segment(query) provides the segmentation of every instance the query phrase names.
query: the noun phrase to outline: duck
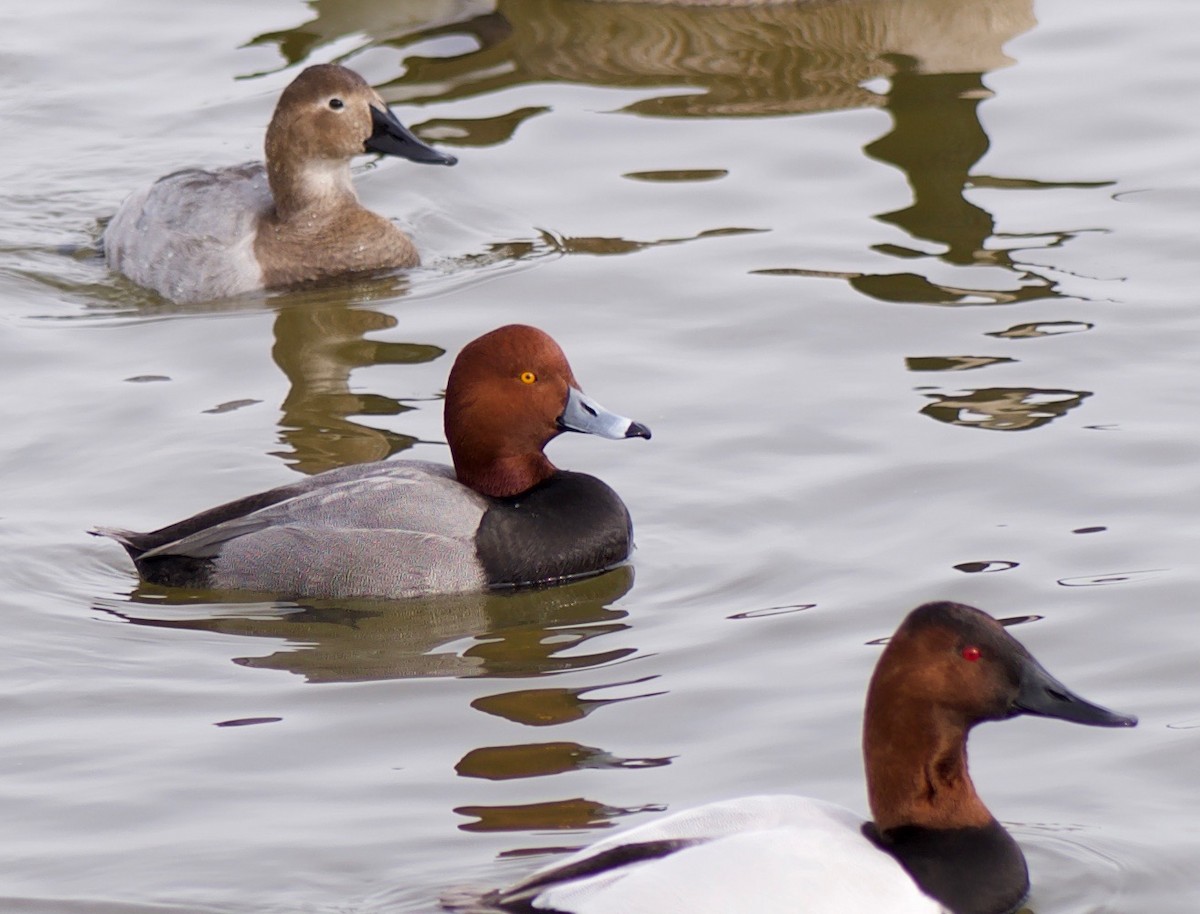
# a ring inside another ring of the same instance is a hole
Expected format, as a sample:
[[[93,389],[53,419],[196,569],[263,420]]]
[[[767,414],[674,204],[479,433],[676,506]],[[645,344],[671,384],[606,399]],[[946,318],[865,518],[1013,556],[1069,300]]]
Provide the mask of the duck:
[[[969,776],[966,748],[968,733],[978,723],[1031,714],[1101,727],[1133,727],[1137,719],[1085,701],[1053,677],[997,620],[977,608],[953,602],[930,602],[908,613],[880,656],[867,690],[862,739],[871,821],[833,803],[800,796],[753,796],[708,804],[615,834],[539,870],[507,888],[483,893],[461,890],[442,897],[443,909],[461,912],[588,914],[796,914],[803,911],[844,914],[1009,914],[1019,908],[1030,890],[1026,861],[1018,844],[981,801]]]
[[[88,532],[116,540],[126,550],[143,582],[171,587],[264,593],[290,599],[399,598],[544,585],[597,574],[627,561],[633,549],[632,523],[626,506],[609,485],[591,475],[557,469],[543,451],[562,432],[579,432],[611,439],[651,438],[649,427],[608,410],[582,391],[561,348],[548,333],[528,325],[512,324],[491,331],[463,346],[451,369],[445,391],[444,428],[454,466],[419,460],[388,460],[345,466],[226,503],[149,533],[102,526]]]
[[[214,170],[188,169],[174,172],[127,196],[107,225],[100,241],[108,267],[178,305],[233,297],[251,292],[325,282],[335,277],[418,266],[420,258],[411,238],[388,219],[362,206],[351,182],[350,159],[368,153],[397,156],[421,163],[454,165],[457,158],[421,142],[391,111],[377,92],[358,73],[335,63],[305,68],[283,91],[265,134],[265,162],[250,162]]]

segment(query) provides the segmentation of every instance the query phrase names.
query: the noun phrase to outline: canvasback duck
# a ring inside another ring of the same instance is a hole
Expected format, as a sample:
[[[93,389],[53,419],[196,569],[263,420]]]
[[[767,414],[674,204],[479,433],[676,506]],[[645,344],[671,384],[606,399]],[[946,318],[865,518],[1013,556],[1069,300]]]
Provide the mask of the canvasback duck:
[[[601,572],[626,560],[632,551],[632,526],[625,504],[609,486],[593,476],[556,469],[543,452],[545,445],[564,430],[615,438],[651,438],[648,427],[608,411],[582,393],[562,350],[548,334],[529,326],[507,325],[466,344],[453,365],[446,388],[443,424],[455,467],[414,460],[382,461],[343,467],[225,504],[148,534],[103,527],[90,532],[115,539],[128,551],[144,581],[171,586],[266,592],[289,598],[404,597],[554,582]]]
[[[174,302],[189,303],[325,280],[338,275],[416,266],[420,260],[411,239],[389,220],[361,206],[352,184],[349,163],[354,156],[369,153],[391,154],[419,162],[453,165],[456,159],[423,143],[396,118],[376,91],[356,73],[338,64],[306,67],[282,93],[266,133],[265,163],[248,163],[212,171],[189,169],[171,174],[128,196],[108,225],[101,240],[109,267]]]
[[[557,912],[561,914],[794,914],[804,911],[839,914],[1006,914],[1020,908],[1030,885],[1021,848],[978,798],[967,769],[967,733],[979,722],[1032,714],[1097,726],[1129,727],[1137,720],[1087,702],[1058,682],[992,617],[967,605],[939,602],[926,604],[909,613],[880,657],[868,688],[863,733],[863,749],[872,822],[833,804],[796,796],[758,796],[710,804],[614,835],[538,871],[509,888],[483,895],[464,893],[442,899],[447,909],[463,912]]]

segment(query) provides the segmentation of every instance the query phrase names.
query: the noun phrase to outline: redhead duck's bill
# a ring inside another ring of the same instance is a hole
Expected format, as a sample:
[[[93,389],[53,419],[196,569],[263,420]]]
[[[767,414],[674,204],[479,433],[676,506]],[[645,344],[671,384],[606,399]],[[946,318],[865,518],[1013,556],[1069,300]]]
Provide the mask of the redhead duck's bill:
[[[178,304],[212,300],[251,292],[328,281],[335,277],[413,267],[421,260],[412,239],[388,219],[361,206],[351,180],[350,162],[354,156],[372,153],[401,157],[420,163],[454,165],[455,157],[425,144],[397,119],[377,92],[355,72],[334,63],[307,67],[282,93],[266,132],[264,160],[214,170],[188,169],[175,172],[128,196],[106,227],[102,243],[109,267]]]
[[[631,521],[625,505],[613,490],[594,476],[557,469],[544,454],[545,445],[565,429],[614,438],[651,437],[646,426],[609,412],[581,392],[563,352],[550,336],[531,326],[508,325],[468,343],[455,361],[446,389],[445,430],[455,468],[423,461],[397,460],[347,466],[213,508],[149,534],[105,527],[91,532],[114,538],[127,550],[143,580],[161,585],[260,592],[295,598],[402,597],[550,583],[602,572],[629,559],[633,546]]]
[[[1019,908],[1028,892],[1028,875],[1021,848],[978,798],[967,770],[966,737],[976,723],[1030,714],[1107,727],[1133,727],[1137,719],[1085,701],[1053,677],[993,618],[972,607],[946,602],[925,604],[908,615],[882,654],[869,684],[863,728],[863,749],[873,821],[865,823],[852,812],[822,801],[796,796],[755,796],[709,804],[607,837],[503,890],[484,893],[465,891],[442,899],[445,909],[472,914],[554,912],[558,914],[796,914],[797,910],[841,914],[1009,914]]]
[[[609,411],[594,400],[588,397],[576,388],[572,387],[568,391],[566,407],[556,423],[561,430],[592,434],[611,439],[621,439],[637,437],[651,439],[651,432],[646,426]]]

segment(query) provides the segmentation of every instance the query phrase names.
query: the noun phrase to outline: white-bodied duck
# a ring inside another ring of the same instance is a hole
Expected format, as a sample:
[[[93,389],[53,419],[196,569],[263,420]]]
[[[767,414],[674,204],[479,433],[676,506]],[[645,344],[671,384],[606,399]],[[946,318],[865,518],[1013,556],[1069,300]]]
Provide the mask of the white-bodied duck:
[[[1029,714],[1106,727],[1134,727],[1136,719],[1086,702],[1055,679],[994,619],[973,607],[947,602],[925,604],[909,614],[882,653],[868,689],[862,739],[872,822],[828,802],[797,796],[756,796],[709,804],[613,835],[544,868],[505,890],[443,899],[446,907],[459,912],[529,914],[996,914],[1016,912],[1030,890],[1022,849],[978,797],[967,769],[967,733],[977,723]]]

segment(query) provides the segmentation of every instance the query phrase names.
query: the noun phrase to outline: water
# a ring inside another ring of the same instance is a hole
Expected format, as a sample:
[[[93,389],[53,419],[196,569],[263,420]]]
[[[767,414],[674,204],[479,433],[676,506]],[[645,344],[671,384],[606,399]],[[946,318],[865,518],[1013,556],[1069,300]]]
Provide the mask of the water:
[[[1027,849],[1036,914],[1194,912],[1200,679],[1196,672],[1197,490],[1195,254],[1197,13],[1177,4],[893,2],[712,10],[560,0],[192,4],[46,2],[2,11],[0,254],[1,600],[8,626],[0,684],[0,909],[18,914],[427,912],[448,885],[505,882],[537,864],[530,853],[580,845],[605,828],[740,792],[801,792],[866,809],[857,744],[863,690],[882,639],[917,602],[946,597],[1029,620],[1013,629],[1053,672],[1090,699],[1141,715],[1139,729],[1116,733],[1029,719],[979,729],[971,743],[979,792]],[[555,441],[554,461],[604,477],[630,505],[639,547],[631,569],[554,591],[389,605],[238,604],[137,586],[121,550],[83,532],[97,522],[147,529],[300,474],[397,453],[444,461],[439,400],[452,356],[469,339],[510,320],[537,324],[559,339],[589,394],[654,428],[653,442]],[[455,169],[364,163],[357,182],[367,204],[415,228],[427,265],[409,276],[197,308],[173,309],[111,275],[86,250],[126,191],[176,167],[253,159],[276,96],[303,63],[342,60],[365,74],[418,130],[461,156]]]

